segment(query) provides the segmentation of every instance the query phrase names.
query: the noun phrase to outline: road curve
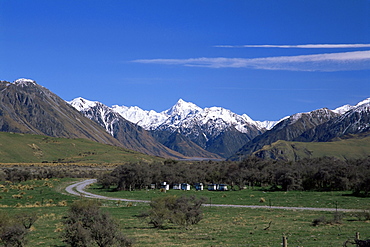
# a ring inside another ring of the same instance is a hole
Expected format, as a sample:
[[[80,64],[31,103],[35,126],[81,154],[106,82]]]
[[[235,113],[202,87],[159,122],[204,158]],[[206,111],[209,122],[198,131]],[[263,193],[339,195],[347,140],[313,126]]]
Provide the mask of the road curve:
[[[151,201],[144,200],[124,199],[120,198],[108,197],[87,192],[84,190],[86,186],[97,182],[97,179],[89,179],[79,182],[78,182],[68,186],[65,190],[70,194],[78,196],[83,196],[83,197],[99,199],[119,201],[148,203]],[[295,210],[299,210],[322,211],[327,211],[350,212],[361,212],[365,210],[353,209],[320,208],[304,207],[295,207],[273,206],[269,206],[247,205],[240,205],[218,204],[203,204],[204,206],[221,207],[226,207],[249,208],[255,208],[272,209]]]
[[[91,198],[109,200],[121,201],[130,202],[137,202],[148,203],[151,201],[141,200],[135,200],[118,198],[102,196],[102,195],[93,194],[85,191],[85,187],[89,185],[97,182],[97,180],[95,179],[89,179],[79,182],[75,183],[71,185],[67,186],[65,190],[70,194]]]

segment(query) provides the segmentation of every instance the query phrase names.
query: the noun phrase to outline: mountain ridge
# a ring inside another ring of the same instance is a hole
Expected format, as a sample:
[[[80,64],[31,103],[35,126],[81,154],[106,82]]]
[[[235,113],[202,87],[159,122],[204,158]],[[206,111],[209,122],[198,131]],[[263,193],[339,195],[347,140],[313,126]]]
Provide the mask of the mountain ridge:
[[[143,110],[137,106],[131,107],[114,105],[109,107],[100,102],[87,100],[80,97],[68,102],[63,100],[58,96],[30,79],[19,79],[13,82],[0,81],[0,131],[37,134],[57,137],[76,138],[84,138],[103,143],[122,147],[151,155],[179,159],[184,159],[192,157],[218,159],[224,158],[237,159],[246,157],[280,140],[284,141],[307,142],[328,142],[343,138],[350,138],[354,135],[370,133],[370,97],[353,106],[349,105],[344,105],[333,110],[324,108],[302,113],[298,113],[285,117],[278,121],[255,121],[246,114],[239,115],[227,109],[220,107],[215,107],[202,108],[193,103],[180,99],[170,108],[161,112]],[[280,145],[274,145],[274,152],[279,152],[277,148]]]
[[[266,131],[266,127],[271,127],[278,122],[270,121],[261,122],[253,121],[247,114],[239,115],[234,113],[227,109],[220,107],[201,108],[193,103],[180,99],[172,107],[167,110],[158,113],[152,110],[148,111],[143,110],[138,107],[131,107],[114,105],[110,109],[119,114],[124,118],[131,122],[136,124],[151,132],[154,138],[162,144],[187,156],[191,156],[194,154],[190,147],[199,147],[210,154],[213,153],[212,158],[219,157],[226,157],[230,155],[256,136]],[[90,108],[97,102],[87,100],[80,97],[68,102],[79,110]],[[82,100],[86,104],[80,104]],[[179,133],[184,136],[179,137]]]
[[[103,128],[94,122],[86,118],[80,113],[73,108],[58,96],[47,89],[39,85],[35,81],[27,79],[18,79],[12,83],[5,81],[0,81],[0,131],[21,133],[38,134],[55,137],[76,138],[83,138],[110,145],[120,146],[120,143],[105,132]]]

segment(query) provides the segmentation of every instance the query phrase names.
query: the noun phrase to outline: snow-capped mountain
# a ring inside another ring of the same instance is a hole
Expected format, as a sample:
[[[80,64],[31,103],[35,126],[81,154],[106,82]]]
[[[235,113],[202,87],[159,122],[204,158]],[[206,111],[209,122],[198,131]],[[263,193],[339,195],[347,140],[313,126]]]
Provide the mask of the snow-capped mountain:
[[[305,113],[297,113],[282,120],[277,124],[270,130],[263,133],[252,140],[242,147],[231,159],[237,159],[248,156],[267,145],[269,145],[279,140],[291,141],[306,131],[317,126],[326,122],[333,118],[339,116],[340,114],[326,108],[320,109]]]
[[[231,125],[235,127],[239,131],[243,133],[248,133],[248,125],[252,125],[261,130],[266,129],[270,129],[279,121],[267,121],[261,122],[252,120],[247,114],[238,115],[226,109],[219,107],[201,108],[190,102],[185,102],[184,100],[180,99],[174,106],[167,110],[159,113],[152,110],[148,111],[143,110],[136,106],[132,107],[114,105],[112,109],[131,122],[135,123],[148,130],[156,130],[160,125],[165,125],[171,128],[176,129],[186,126],[189,126],[190,119],[196,121],[200,126],[211,120],[221,119],[226,125],[219,126],[221,131]]]
[[[230,155],[247,142],[268,129],[270,129],[279,121],[266,121],[262,122],[252,120],[247,114],[239,115],[227,109],[220,107],[201,108],[193,103],[180,99],[177,103],[168,110],[158,113],[154,111],[144,111],[137,107],[113,106],[113,110],[130,121],[136,123],[146,129],[152,131],[157,140],[169,147],[173,147],[177,150],[182,149],[172,142],[168,142],[169,138],[178,140],[178,138],[170,138],[171,134],[175,133],[180,133],[199,146],[208,151],[216,153],[224,157]],[[220,144],[225,141],[229,144]]]
[[[326,142],[338,137],[340,138],[347,135],[354,134],[359,134],[370,131],[370,97],[360,102],[355,106],[350,106],[348,111],[329,121],[312,129],[308,130],[299,137],[298,136],[297,141],[311,141]]]
[[[306,113],[298,113],[289,117],[277,124],[270,130],[255,138],[240,149],[232,158],[236,159],[247,156],[261,149],[264,145],[269,145],[279,140],[309,142],[325,142],[351,134],[356,134],[367,133],[370,129],[370,98],[360,101],[356,106],[345,105],[332,110],[325,108]]]
[[[243,155],[252,153],[263,146],[278,140],[294,140],[298,138],[304,133],[331,120],[360,109],[367,109],[370,102],[370,98],[360,102],[356,106],[346,105],[331,110],[324,108],[305,113],[299,113],[283,118],[278,121],[266,121],[262,122],[252,120],[247,114],[239,115],[227,109],[220,107],[201,108],[193,103],[185,101],[181,99],[173,106],[167,110],[159,112],[143,110],[136,106],[131,107],[114,105],[112,108],[106,106],[100,109],[100,115],[104,116],[108,112],[114,113],[134,124],[141,127],[146,130],[159,142],[167,147],[180,153],[186,156],[194,156],[194,154],[199,154],[199,150],[204,150],[208,156],[212,153],[224,157],[232,156],[237,150]],[[78,98],[70,102],[77,110],[81,111],[91,119],[88,109],[95,108],[101,103]],[[112,126],[108,125],[115,122],[114,117],[108,121],[102,119],[96,120],[112,134]],[[368,125],[360,127],[366,129]],[[199,149],[195,153],[194,149]]]
[[[103,127],[126,148],[130,149],[151,155],[175,158],[184,158],[184,156],[166,147],[154,139],[150,133],[139,126],[125,119],[111,108],[97,101],[90,101],[80,97],[68,102],[68,103],[87,117],[99,124]]]
[[[37,85],[35,81],[30,79],[22,78],[15,80],[13,84],[19,86],[23,87],[33,85]]]
[[[247,114],[239,115],[221,107],[200,108],[193,103],[180,99],[176,104],[169,109],[162,112],[149,111],[143,110],[136,106],[131,107],[114,105],[109,109],[117,113],[125,119],[151,132],[156,139],[163,144],[177,151],[184,150],[184,147],[178,147],[181,139],[181,145],[194,146],[193,143],[205,150],[215,153],[224,157],[231,154],[247,142],[256,136],[273,127],[278,121],[269,121],[261,122],[252,120]],[[78,98],[70,102],[77,110],[87,112],[86,110],[100,103]],[[100,122],[109,132],[109,127],[104,124],[104,120]],[[219,143],[228,140],[228,147],[224,144]],[[178,145],[168,140],[175,140],[179,142]],[[187,152],[183,151],[183,155],[188,155]],[[184,135],[179,139],[178,134]],[[176,138],[173,137],[176,132]]]

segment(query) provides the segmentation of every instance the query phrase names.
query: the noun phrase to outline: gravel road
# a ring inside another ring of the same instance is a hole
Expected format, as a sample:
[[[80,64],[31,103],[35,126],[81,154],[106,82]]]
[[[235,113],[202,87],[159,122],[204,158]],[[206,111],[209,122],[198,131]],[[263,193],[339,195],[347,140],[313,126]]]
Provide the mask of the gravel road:
[[[95,179],[89,179],[81,182],[74,183],[65,188],[67,193],[75,195],[90,198],[119,201],[132,202],[137,202],[148,203],[151,201],[141,200],[136,200],[108,197],[94,194],[84,191],[85,187],[98,181]],[[295,210],[300,210],[323,211],[328,211],[349,212],[362,212],[363,210],[356,209],[324,208],[300,207],[293,207],[273,206],[269,206],[247,205],[239,205],[217,204],[203,204],[204,206],[221,207],[227,207],[250,208],[259,208],[272,209]]]

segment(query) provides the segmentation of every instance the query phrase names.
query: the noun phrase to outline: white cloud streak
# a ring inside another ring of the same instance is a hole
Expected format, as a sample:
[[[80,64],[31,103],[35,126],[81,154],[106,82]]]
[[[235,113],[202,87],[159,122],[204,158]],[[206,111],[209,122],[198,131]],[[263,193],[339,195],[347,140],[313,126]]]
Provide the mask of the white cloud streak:
[[[310,55],[288,56],[271,57],[261,58],[223,58],[225,57],[211,58],[202,57],[200,58],[178,59],[143,59],[131,61],[136,63],[153,64],[178,65],[184,66],[195,67],[222,68],[246,68],[251,69],[274,70],[306,71],[323,71],[327,72],[338,71],[363,70],[370,70],[370,51],[356,51],[354,52],[330,53]]]
[[[370,44],[305,44],[303,45],[239,45],[241,46],[235,45],[217,45],[213,47],[226,48],[301,48],[310,49],[335,48],[369,48]]]

